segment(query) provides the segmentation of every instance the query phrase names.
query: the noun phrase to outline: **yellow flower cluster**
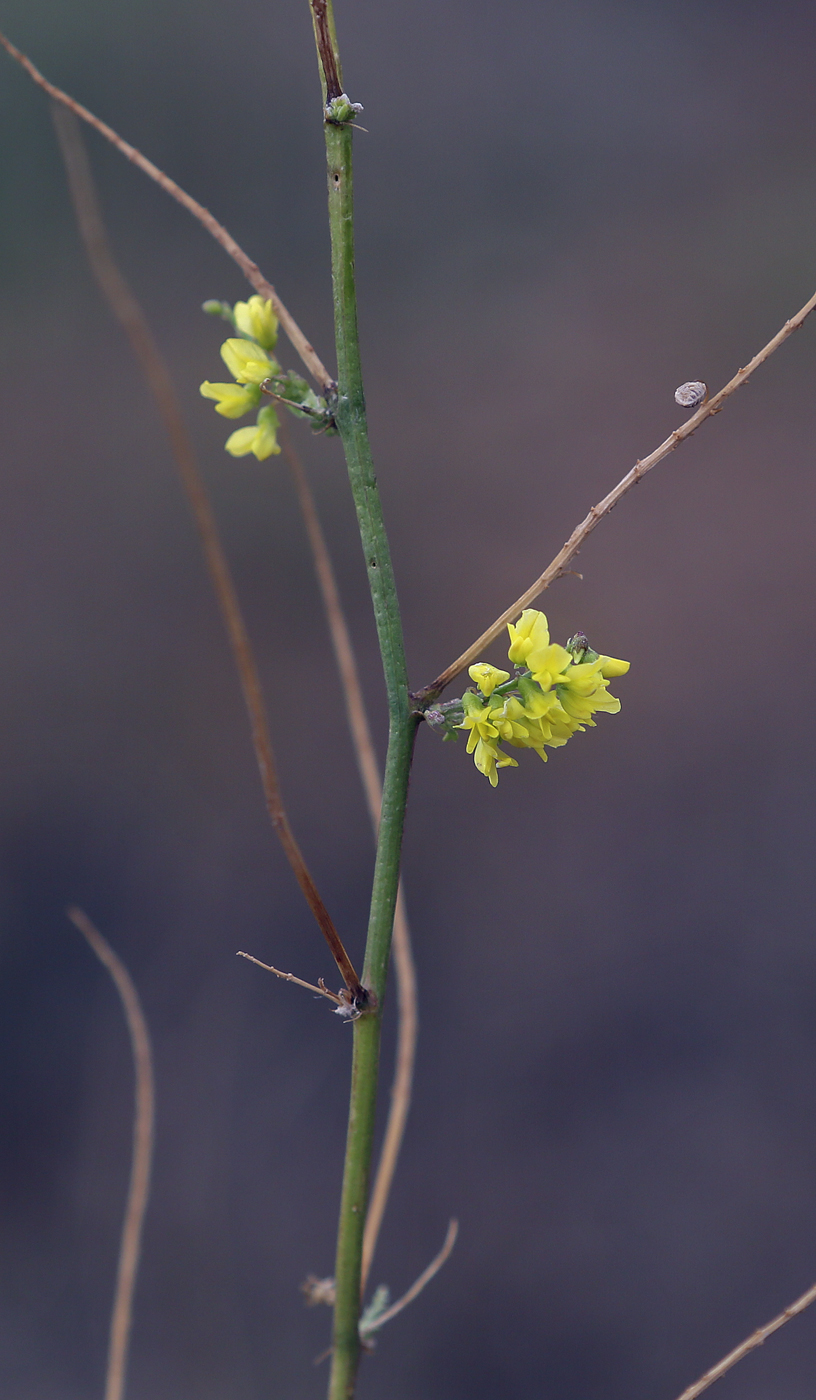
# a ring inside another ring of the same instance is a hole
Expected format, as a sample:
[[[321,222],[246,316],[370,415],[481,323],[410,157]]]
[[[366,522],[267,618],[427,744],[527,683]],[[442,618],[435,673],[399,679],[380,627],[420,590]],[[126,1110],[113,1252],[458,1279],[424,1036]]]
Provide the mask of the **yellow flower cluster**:
[[[545,749],[563,746],[573,734],[595,724],[593,715],[599,711],[618,713],[621,701],[608,693],[609,679],[627,673],[630,663],[594,653],[582,637],[574,639],[569,648],[551,643],[547,619],[543,613],[530,609],[524,611],[516,624],[508,627],[510,638],[509,659],[516,667],[516,676],[483,662],[468,668],[479,693],[469,690],[463,697],[464,720],[458,727],[469,731],[467,752],[473,754],[475,764],[495,788],[498,782],[498,768],[519,765],[499,744],[534,749],[545,762]]]
[[[214,400],[216,412],[229,419],[238,418],[258,407],[262,396],[261,385],[272,376],[280,374],[280,366],[269,353],[276,345],[278,322],[271,302],[255,294],[246,302],[236,302],[232,313],[236,329],[252,339],[230,338],[221,346],[221,355],[235,382],[231,383],[212,383],[206,380],[199,388],[204,397]],[[258,412],[255,426],[238,429],[230,435],[225,445],[227,452],[236,457],[253,453],[259,461],[281,451],[276,436],[279,421],[274,408],[268,404]]]

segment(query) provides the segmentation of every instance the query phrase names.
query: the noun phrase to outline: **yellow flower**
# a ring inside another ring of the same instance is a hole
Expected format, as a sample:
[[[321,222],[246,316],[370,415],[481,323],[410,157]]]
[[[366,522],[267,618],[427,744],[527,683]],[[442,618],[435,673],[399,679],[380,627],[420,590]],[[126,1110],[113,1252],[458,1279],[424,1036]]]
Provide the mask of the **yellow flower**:
[[[508,766],[518,766],[517,761],[496,747],[480,739],[475,746],[474,759],[475,765],[480,772],[487,776],[490,783],[494,788],[498,785],[498,776],[497,769]]]
[[[495,667],[487,663],[478,663],[470,667],[468,673],[473,681],[478,685],[480,690],[485,697],[489,697],[497,685],[502,684],[508,680],[510,673]]]
[[[463,722],[457,727],[470,730],[467,752],[471,753],[479,739],[490,741],[498,739],[498,731],[491,721],[491,706],[471,691],[467,691],[462,699],[464,714]]]
[[[593,713],[603,711],[610,713],[618,713],[621,707],[620,700],[608,693],[606,689],[608,682],[603,681],[591,695],[584,695],[568,686],[559,686],[557,692],[561,703],[566,713],[580,724],[594,727]]]
[[[626,674],[630,668],[630,662],[605,656],[601,656],[601,674],[606,678],[615,678]]]
[[[470,730],[466,752],[474,755],[474,762],[478,770],[487,776],[492,786],[497,786],[498,780],[497,768],[509,766],[518,766],[515,760],[501,750],[498,745],[500,730],[493,721],[495,717],[500,725],[505,725],[509,722],[501,718],[503,706],[491,706],[470,690],[463,695],[464,721],[457,727]]]
[[[609,681],[604,675],[604,662],[609,662],[613,659],[598,656],[596,660],[572,665],[564,674],[557,679],[556,690],[560,702],[567,714],[580,725],[587,724],[594,727],[592,716],[597,710],[616,714],[620,709],[620,701],[607,692]],[[613,662],[613,666],[628,668],[628,663]],[[617,674],[626,673],[618,669]]]
[[[241,428],[232,433],[225,444],[226,451],[236,457],[254,454],[258,460],[264,460],[270,456],[279,453],[281,449],[276,438],[276,430],[279,424],[277,416],[273,407],[267,406],[259,412],[256,426]]]
[[[527,718],[526,713],[519,700],[512,696],[508,696],[502,705],[490,710],[490,720],[502,741],[509,742],[518,747],[524,747],[528,746],[530,732],[526,722]]]
[[[508,624],[511,644],[508,654],[510,661],[519,665],[526,664],[531,651],[546,648],[549,644],[549,631],[546,616],[538,610],[525,609],[516,624]]]
[[[226,418],[237,418],[257,407],[261,396],[259,387],[253,384],[243,386],[235,383],[224,384],[205,381],[200,387],[200,393],[205,397],[216,401],[215,411]]]
[[[573,659],[570,653],[563,647],[557,644],[551,644],[540,647],[535,647],[529,651],[526,663],[537,683],[546,691],[561,680],[567,669],[572,667]]]
[[[236,328],[247,336],[251,337],[267,350],[274,349],[277,340],[278,330],[278,319],[275,314],[271,300],[266,300],[259,295],[254,295],[246,302],[237,302],[234,306],[233,311]]]
[[[524,609],[517,623],[509,625],[510,642],[509,659],[525,674],[517,674],[511,685],[509,674],[484,662],[469,667],[469,674],[482,693],[466,692],[462,698],[463,720],[458,727],[470,731],[466,751],[474,756],[475,765],[496,787],[499,767],[518,765],[499,746],[505,742],[516,748],[532,748],[547,762],[546,748],[560,747],[587,725],[594,727],[593,715],[600,711],[615,713],[621,708],[619,700],[608,692],[609,679],[627,673],[630,663],[601,655],[590,649],[583,634],[577,634],[567,648],[551,642],[546,615],[534,609]]]
[[[255,342],[233,338],[226,341],[221,348],[221,356],[234,378],[241,384],[251,383],[257,385],[261,384],[280,368],[274,363]]]

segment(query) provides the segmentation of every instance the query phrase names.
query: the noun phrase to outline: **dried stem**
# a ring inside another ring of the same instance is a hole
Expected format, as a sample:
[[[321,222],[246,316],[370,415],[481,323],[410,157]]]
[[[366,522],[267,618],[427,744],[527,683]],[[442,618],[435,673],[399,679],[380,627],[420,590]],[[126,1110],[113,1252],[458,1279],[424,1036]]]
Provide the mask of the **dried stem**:
[[[365,1290],[405,1131],[410,1106],[418,1026],[416,972],[403,890],[401,882],[395,912],[392,948],[396,974],[398,1009],[397,1043],[389,1113],[366,1218],[361,1275],[361,1291]],[[305,470],[292,443],[288,425],[282,426],[280,436],[283,452],[293,477],[312,552],[346,704],[349,725],[376,840],[380,817],[382,786],[356,660],[330,556]]]
[[[707,401],[678,429],[647,457],[638,461],[606,497],[591,509],[544,572],[474,643],[429,685],[415,695],[415,700],[420,706],[436,698],[449,683],[479,657],[491,642],[497,638],[507,623],[511,622],[561,575],[599,522],[649,471],[668,456],[681,443],[691,436],[704,421],[720,411],[724,404],[806,319],[816,307],[816,293],[776,334],[751,361],[732,378],[720,391]]]
[[[703,1375],[699,1380],[682,1392],[677,1400],[693,1400],[753,1350],[762,1345],[768,1337],[810,1306],[816,1299],[816,1283],[793,1303],[767,1324],[759,1328]]]
[[[256,663],[213,512],[171,379],[141,308],[113,258],[76,116],[57,106],[53,112],[79,228],[92,271],[113,312],[121,324],[156,401],[202,545],[206,563],[226,627],[247,710],[268,813],[292,869],[353,998],[365,998],[361,983],[323,902],[290,827],[280,791],[275,760]]]
[[[400,881],[394,918],[392,947],[397,983],[398,1018],[395,1064],[388,1117],[366,1217],[361,1268],[361,1292],[366,1286],[404,1135],[411,1099],[418,1028],[416,972],[402,885]]]
[[[105,1394],[105,1400],[123,1400],[133,1310],[133,1297],[139,1262],[142,1230],[148,1200],[154,1137],[155,1093],[149,1033],[136,989],[125,966],[84,912],[78,908],[69,908],[68,916],[110,974],[121,999],[129,1032],[135,1072],[135,1103],[131,1175],[122,1232],[117,1273],[117,1281],[111,1320]]]
[[[331,5],[327,0],[312,0],[311,6],[317,47],[321,72],[324,82],[324,100],[330,102],[342,94],[342,79]]]
[[[87,109],[45,78],[28,58],[0,32],[0,42],[9,54],[52,99],[93,127],[121,153],[196,218],[236,263],[249,282],[260,295],[272,301],[278,319],[293,347],[310,373],[325,393],[331,393],[336,386],[332,377],[271,284],[263,276],[257,266],[213,215],[146,157]]]
[[[361,1336],[367,1337],[384,1325],[411,1303],[439,1271],[450,1256],[458,1234],[458,1220],[451,1219],[442,1249],[402,1297],[380,1314],[371,1323],[360,1327]]]
[[[301,987],[333,1001],[340,1007],[345,1007],[349,1004],[343,997],[330,991],[323,985],[316,985],[299,978],[294,974],[282,972],[273,966],[263,962],[246,952],[240,951],[236,954],[263,969],[269,971],[282,980],[293,983]]]

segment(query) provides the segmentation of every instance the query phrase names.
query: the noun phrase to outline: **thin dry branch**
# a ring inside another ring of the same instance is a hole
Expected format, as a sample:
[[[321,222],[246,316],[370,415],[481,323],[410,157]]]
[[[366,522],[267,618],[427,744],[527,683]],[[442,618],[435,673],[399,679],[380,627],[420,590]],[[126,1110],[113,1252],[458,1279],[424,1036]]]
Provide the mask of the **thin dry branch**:
[[[353,998],[366,997],[357,975],[311,875],[293,833],[282,799],[258,670],[218,528],[171,379],[141,307],[113,258],[78,123],[72,112],[56,106],[52,109],[77,220],[92,271],[116,318],[120,322],[156,402],[199,536],[208,570],[227,631],[246,706],[268,813],[291,867]]]
[[[111,1319],[105,1394],[105,1400],[123,1400],[133,1310],[133,1297],[139,1262],[143,1224],[148,1201],[154,1138],[155,1094],[149,1033],[136,989],[126,968],[105,939],[81,909],[71,907],[66,913],[110,974],[121,999],[129,1032],[135,1072],[135,1102],[131,1175],[122,1232],[117,1273],[117,1280]]]
[[[280,979],[297,985],[333,1001],[339,1007],[346,1007],[348,1004],[342,996],[332,992],[323,985],[316,985],[308,982],[290,973],[286,973],[260,960],[244,951],[239,951],[237,955],[270,972]]]
[[[401,1298],[380,1314],[370,1323],[360,1328],[361,1336],[367,1337],[384,1325],[411,1303],[439,1271],[447,1260],[454,1246],[458,1233],[458,1220],[451,1219],[442,1249],[428,1266]]]
[[[401,1147],[410,1106],[418,1029],[418,1021],[416,973],[402,883],[400,883],[395,911],[392,945],[397,985],[398,1017],[396,1052],[388,1117],[366,1217],[361,1266],[361,1291],[367,1282]]]
[[[313,557],[345,700],[348,721],[376,841],[380,816],[382,785],[357,665],[331,559],[306,473],[295,449],[287,425],[281,427],[281,445],[292,474]],[[403,889],[400,885],[395,912],[392,947],[396,974],[398,1009],[397,1044],[388,1118],[366,1217],[361,1270],[361,1293],[365,1290],[404,1135],[410,1105],[418,1028],[416,971]]]
[[[677,1400],[693,1400],[753,1350],[762,1345],[768,1337],[810,1306],[816,1299],[816,1283],[793,1303],[766,1325],[760,1327],[680,1395]]]
[[[816,307],[816,293],[776,334],[751,361],[732,378],[720,391],[707,401],[678,429],[647,457],[638,461],[606,497],[590,510],[549,565],[530,587],[460,656],[428,686],[416,694],[415,699],[421,705],[437,697],[449,683],[479,657],[491,642],[497,638],[507,623],[511,622],[561,575],[596,526],[613,508],[649,471],[663,460],[681,443],[691,436],[704,421],[720,411],[724,404],[806,319]]]
[[[196,218],[236,263],[257,293],[272,301],[278,319],[293,347],[324,393],[331,393],[336,387],[335,382],[274,288],[263,276],[257,266],[212,214],[146,157],[82,105],[44,77],[27,57],[0,32],[0,42],[9,54],[50,97],[94,128],[121,153]]]

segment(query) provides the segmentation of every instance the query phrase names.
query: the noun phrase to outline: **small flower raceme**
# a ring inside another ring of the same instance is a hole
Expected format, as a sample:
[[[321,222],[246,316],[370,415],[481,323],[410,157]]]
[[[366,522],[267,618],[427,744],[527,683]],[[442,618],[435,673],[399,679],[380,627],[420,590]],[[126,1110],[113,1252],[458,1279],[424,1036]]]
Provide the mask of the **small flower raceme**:
[[[526,609],[516,624],[509,624],[510,643],[509,660],[515,664],[516,676],[484,662],[469,667],[469,675],[479,689],[467,691],[461,701],[463,717],[454,727],[468,731],[467,752],[473,754],[476,767],[497,787],[499,768],[519,765],[500,747],[504,742],[515,748],[531,748],[546,762],[546,748],[562,747],[573,734],[595,724],[594,716],[597,712],[618,713],[621,702],[607,691],[610,679],[626,674],[630,663],[593,652],[583,634],[576,634],[565,647],[551,643],[546,615],[536,610]]]
[[[290,371],[285,374],[271,353],[277,343],[278,321],[271,302],[256,294],[246,302],[238,302],[232,307],[226,302],[210,301],[204,303],[204,311],[228,321],[241,335],[227,339],[221,347],[221,356],[235,382],[227,383],[205,381],[200,387],[201,395],[215,401],[215,411],[225,418],[235,419],[257,409],[256,426],[238,429],[230,435],[225,445],[226,451],[235,457],[253,454],[260,461],[281,451],[276,434],[280,423],[275,409],[269,404],[259,408],[264,392],[270,392],[285,402],[294,415],[314,419],[325,430],[331,430],[332,420],[327,404],[314,393],[304,379]]]

